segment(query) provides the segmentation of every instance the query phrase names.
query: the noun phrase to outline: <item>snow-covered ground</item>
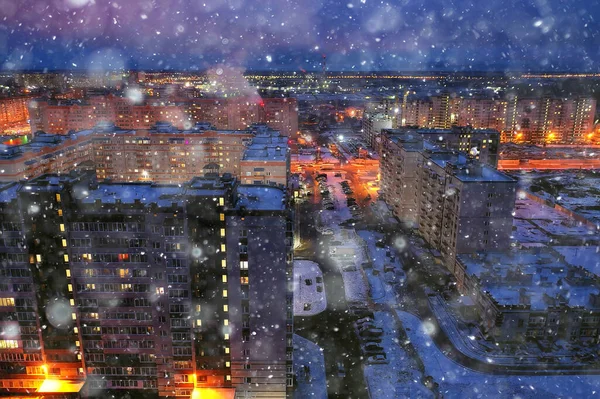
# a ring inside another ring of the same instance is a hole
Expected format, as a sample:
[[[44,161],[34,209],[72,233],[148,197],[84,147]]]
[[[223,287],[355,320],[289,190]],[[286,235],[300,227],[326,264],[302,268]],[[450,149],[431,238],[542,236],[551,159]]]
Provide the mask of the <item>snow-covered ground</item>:
[[[428,323],[423,323],[416,316],[399,310],[397,313],[409,338],[424,364],[426,374],[432,376],[439,385],[439,389],[444,398],[518,398],[522,399],[535,398],[585,398],[600,397],[600,376],[561,375],[551,376],[531,376],[497,375],[480,373],[464,367],[447,358],[433,342],[428,333],[434,327]]]
[[[380,344],[385,350],[386,356],[389,363],[385,364],[365,364],[364,369],[365,379],[372,399],[413,398],[433,398],[433,393],[426,388],[421,382],[423,375],[418,369],[416,363],[401,346],[398,337],[398,327],[392,313],[380,311],[375,313],[376,325],[385,331]]]
[[[387,303],[391,305],[396,304],[396,298],[393,285],[386,278],[392,272],[385,273],[384,270],[385,265],[390,265],[394,267],[396,271],[395,273],[396,281],[400,281],[404,276],[399,254],[395,248],[390,249],[391,255],[396,258],[392,261],[391,257],[386,256],[387,249],[377,247],[376,242],[385,236],[380,233],[366,230],[362,230],[357,233],[364,241],[367,246],[367,252],[368,258],[372,265],[372,269],[364,269],[368,278],[371,289],[371,297],[374,303]],[[374,271],[379,274],[375,276]]]
[[[322,348],[310,341],[298,335],[294,334],[293,339],[294,352],[293,361],[294,370],[296,377],[297,386],[293,396],[297,399],[327,399],[327,388],[325,364]]]
[[[310,316],[318,314],[322,312],[326,309],[327,305],[325,289],[322,272],[318,264],[314,262],[306,260],[294,260],[294,316]],[[310,279],[310,285],[305,284]],[[322,292],[317,292],[319,288]]]

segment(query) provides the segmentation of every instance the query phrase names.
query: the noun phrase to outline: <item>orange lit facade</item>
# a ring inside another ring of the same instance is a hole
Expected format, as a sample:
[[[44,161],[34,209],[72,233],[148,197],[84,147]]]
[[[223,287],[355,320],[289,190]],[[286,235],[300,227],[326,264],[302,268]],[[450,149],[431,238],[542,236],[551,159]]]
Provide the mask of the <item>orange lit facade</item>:
[[[516,96],[510,99],[498,99],[467,97],[450,97],[443,95],[420,99],[408,99],[401,109],[398,124],[402,126],[416,126],[430,128],[447,128],[451,126],[470,126],[477,129],[495,129],[502,132],[502,141],[507,142],[543,144],[586,144],[590,142],[590,133],[593,133],[596,108],[596,100],[588,97],[562,98],[554,97],[532,98],[521,98]]]
[[[272,128],[280,131],[282,135],[289,136],[297,132],[298,126],[297,101],[293,98],[253,98],[247,97],[225,98],[205,98],[172,102],[150,101],[143,104],[134,104],[127,98],[110,95],[90,97],[86,100],[78,101],[67,100],[56,102],[37,100],[29,104],[31,131],[42,131],[53,134],[65,134],[69,132],[90,129],[100,122],[111,122],[123,129],[133,129],[138,130],[149,129],[158,122],[168,122],[180,129],[186,129],[198,122],[207,122],[220,129],[243,130],[255,123],[266,123]]]
[[[244,130],[216,130],[208,125],[196,126],[190,130],[182,131],[167,123],[162,123],[149,130],[120,130],[111,125],[101,125],[90,130],[68,135],[37,134],[29,143],[22,145],[0,144],[0,181],[8,182],[31,178],[47,173],[66,173],[78,167],[87,166],[95,169],[98,178],[121,182],[139,182],[150,181],[162,183],[182,183],[195,177],[213,173],[229,173],[240,179],[250,180],[246,169],[252,166],[252,181],[271,185],[286,186],[289,173],[289,156],[287,138],[263,125],[256,125]],[[255,155],[265,152],[265,156],[251,157],[242,162],[250,146]],[[259,178],[254,178],[254,168],[269,171]]]
[[[0,133],[7,134],[11,134],[14,132],[19,133],[28,133],[29,131],[27,124],[29,119],[28,105],[32,98],[27,96],[22,97],[0,98]]]

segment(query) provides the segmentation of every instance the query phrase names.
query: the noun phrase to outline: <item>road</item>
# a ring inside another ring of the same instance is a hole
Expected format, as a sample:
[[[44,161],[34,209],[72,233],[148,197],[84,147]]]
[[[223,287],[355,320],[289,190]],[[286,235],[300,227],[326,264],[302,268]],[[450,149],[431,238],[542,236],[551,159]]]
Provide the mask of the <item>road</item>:
[[[600,159],[568,159],[550,159],[536,160],[532,159],[525,163],[521,163],[520,160],[504,159],[498,161],[498,170],[564,170],[587,169],[600,169]]]

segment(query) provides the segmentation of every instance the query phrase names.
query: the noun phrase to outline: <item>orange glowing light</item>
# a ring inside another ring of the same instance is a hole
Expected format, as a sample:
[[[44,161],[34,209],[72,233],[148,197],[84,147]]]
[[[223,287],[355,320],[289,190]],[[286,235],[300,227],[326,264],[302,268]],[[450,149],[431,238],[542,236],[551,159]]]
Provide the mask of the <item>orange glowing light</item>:
[[[190,399],[234,399],[235,393],[235,389],[229,388],[195,388],[192,392]]]
[[[37,393],[75,393],[79,392],[84,384],[84,381],[76,381],[58,380],[46,379],[37,391]]]

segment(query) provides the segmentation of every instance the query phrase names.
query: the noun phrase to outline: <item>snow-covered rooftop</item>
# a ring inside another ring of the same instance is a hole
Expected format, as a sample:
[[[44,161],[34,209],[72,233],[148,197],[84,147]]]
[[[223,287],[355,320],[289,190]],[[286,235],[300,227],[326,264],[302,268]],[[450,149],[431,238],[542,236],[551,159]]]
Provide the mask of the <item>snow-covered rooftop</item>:
[[[596,307],[591,300],[591,295],[600,295],[600,284],[597,276],[580,267],[576,267],[569,264],[562,255],[551,248],[536,248],[527,250],[522,249],[505,252],[490,252],[471,255],[459,255],[458,259],[466,268],[465,273],[478,279],[481,290],[489,293],[499,305],[529,305],[531,309],[544,310],[551,306],[558,306],[562,304],[571,306]]]
[[[238,210],[242,208],[249,210],[251,210],[284,211],[286,206],[285,202],[286,196],[284,191],[277,187],[262,185],[240,185],[237,189],[237,194],[235,202],[235,206]]]

